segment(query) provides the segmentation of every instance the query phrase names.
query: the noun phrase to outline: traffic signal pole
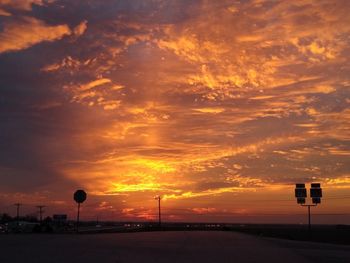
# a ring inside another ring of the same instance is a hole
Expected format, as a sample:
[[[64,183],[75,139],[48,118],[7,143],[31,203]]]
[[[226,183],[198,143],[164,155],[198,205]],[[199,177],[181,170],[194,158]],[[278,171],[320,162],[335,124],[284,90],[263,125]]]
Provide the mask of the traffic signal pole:
[[[311,230],[311,210],[310,212],[311,208],[310,210],[310,205],[308,205],[308,228],[310,232]]]
[[[311,231],[311,207],[314,207],[318,205],[316,204],[312,205],[302,205],[300,206],[308,207],[308,230]]]
[[[297,203],[304,207],[308,207],[308,230],[311,236],[311,207],[314,207],[321,203],[322,193],[321,183],[311,183],[310,194],[310,196],[312,200],[312,204],[306,204],[307,192],[307,190],[304,183],[299,183],[297,184],[296,185],[295,192],[295,196],[297,199]]]

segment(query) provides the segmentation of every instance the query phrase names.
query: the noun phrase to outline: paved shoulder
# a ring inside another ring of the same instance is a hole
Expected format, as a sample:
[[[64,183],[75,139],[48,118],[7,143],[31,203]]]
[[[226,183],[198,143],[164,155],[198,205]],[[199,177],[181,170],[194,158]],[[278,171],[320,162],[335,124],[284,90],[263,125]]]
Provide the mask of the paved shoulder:
[[[266,238],[266,242],[267,241],[271,242],[273,246],[277,246],[282,247],[291,251],[295,254],[301,256],[310,262],[325,263],[350,263],[350,246],[321,243],[309,242],[295,241],[279,239],[270,238]]]

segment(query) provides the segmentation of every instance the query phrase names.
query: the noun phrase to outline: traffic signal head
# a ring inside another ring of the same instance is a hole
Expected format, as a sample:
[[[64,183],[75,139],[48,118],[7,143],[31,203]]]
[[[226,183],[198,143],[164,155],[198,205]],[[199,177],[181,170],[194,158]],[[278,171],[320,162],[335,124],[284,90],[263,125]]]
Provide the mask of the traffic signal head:
[[[310,196],[313,198],[321,198],[322,196],[322,188],[321,188],[319,183],[312,183],[311,186],[310,192]]]
[[[320,204],[321,202],[321,198],[312,198],[313,205],[314,204]]]
[[[305,204],[305,198],[297,198],[297,203],[300,204]]]
[[[304,200],[307,196],[307,192],[305,186],[305,184],[296,184],[295,193],[295,197],[298,198],[304,198]]]

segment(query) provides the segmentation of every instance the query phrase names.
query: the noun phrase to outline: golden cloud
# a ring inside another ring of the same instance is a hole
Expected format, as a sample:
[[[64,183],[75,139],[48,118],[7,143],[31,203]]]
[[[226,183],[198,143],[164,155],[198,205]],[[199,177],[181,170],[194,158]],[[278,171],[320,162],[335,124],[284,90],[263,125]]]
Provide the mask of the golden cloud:
[[[41,42],[46,41],[52,42],[63,38],[63,37],[71,34],[71,31],[67,25],[50,26],[41,21],[34,18],[28,17],[22,17],[19,21],[15,21],[5,24],[4,29],[0,34],[0,53],[22,50],[30,47]]]

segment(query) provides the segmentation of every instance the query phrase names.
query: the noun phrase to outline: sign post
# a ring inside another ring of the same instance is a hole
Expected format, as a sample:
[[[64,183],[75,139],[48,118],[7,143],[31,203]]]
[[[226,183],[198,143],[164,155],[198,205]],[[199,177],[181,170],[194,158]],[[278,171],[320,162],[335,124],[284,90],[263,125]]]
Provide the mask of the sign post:
[[[76,230],[77,234],[79,231],[79,227],[80,211],[80,204],[84,202],[86,200],[87,196],[86,192],[83,190],[77,190],[74,194],[74,200],[76,201],[78,205],[77,214]]]

